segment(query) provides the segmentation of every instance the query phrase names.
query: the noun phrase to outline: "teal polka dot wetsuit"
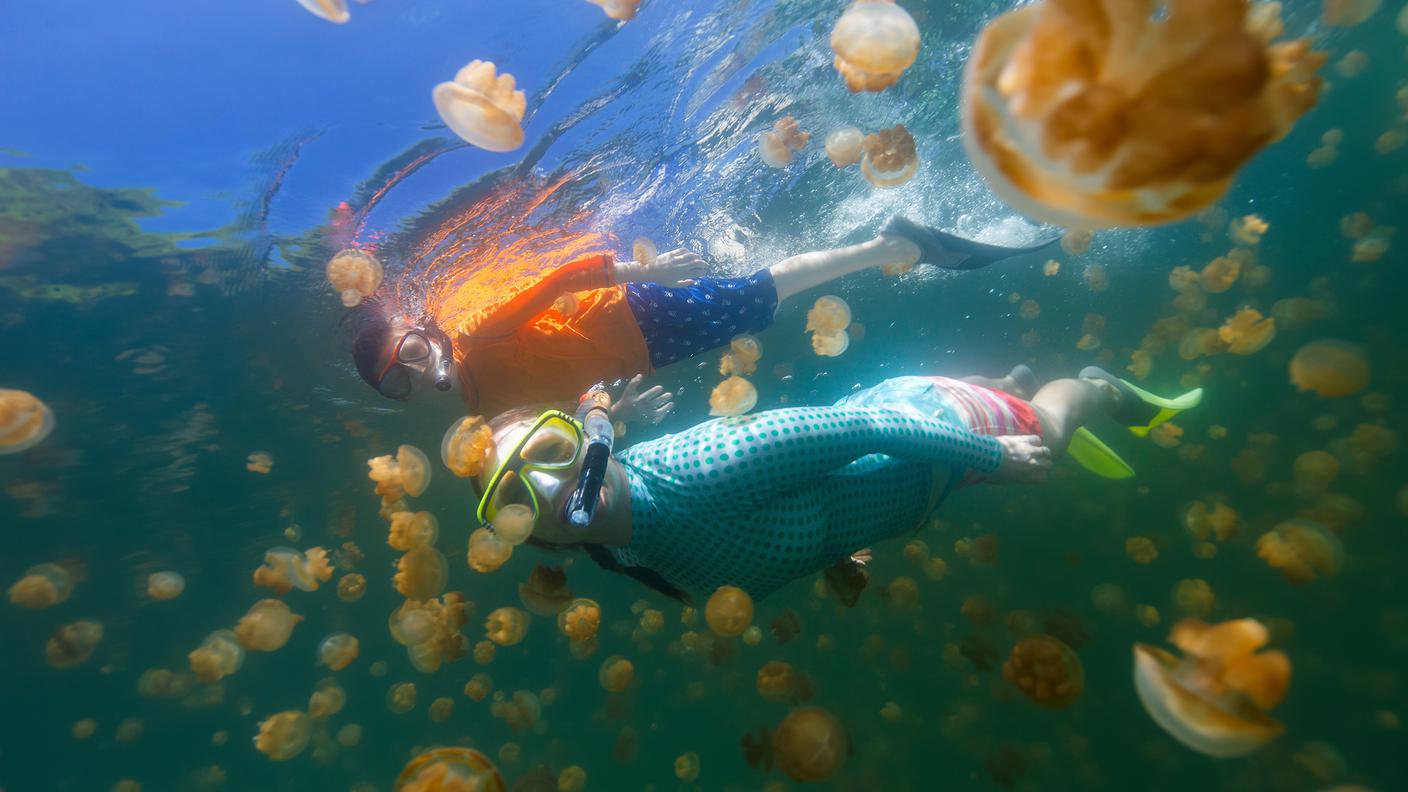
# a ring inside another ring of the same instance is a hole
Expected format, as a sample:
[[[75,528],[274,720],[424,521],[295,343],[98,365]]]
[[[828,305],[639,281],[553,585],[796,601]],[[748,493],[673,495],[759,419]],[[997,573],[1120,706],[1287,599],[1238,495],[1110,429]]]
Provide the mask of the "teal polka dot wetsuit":
[[[627,546],[609,548],[619,564],[649,568],[683,591],[706,596],[720,585],[737,585],[760,599],[791,581],[828,567],[856,550],[914,529],[933,507],[934,466],[950,471],[955,482],[967,471],[995,472],[1002,456],[996,439],[976,434],[913,404],[891,407],[862,406],[878,388],[856,394],[833,407],[793,408],[709,421],[680,433],[635,445],[615,455],[628,472],[632,509],[632,538]]]

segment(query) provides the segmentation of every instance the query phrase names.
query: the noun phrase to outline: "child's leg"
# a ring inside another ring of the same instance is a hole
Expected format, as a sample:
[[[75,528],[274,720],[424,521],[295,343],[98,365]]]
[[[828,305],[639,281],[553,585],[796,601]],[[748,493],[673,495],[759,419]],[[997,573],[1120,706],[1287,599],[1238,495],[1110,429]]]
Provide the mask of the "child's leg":
[[[1114,388],[1105,382],[1086,379],[1062,379],[1052,381],[1043,386],[1030,401],[1041,422],[1043,442],[1055,453],[1061,453],[1065,451],[1074,432],[1088,421],[1097,411],[1108,408],[1119,399]]]
[[[920,257],[920,249],[912,242],[899,236],[882,236],[865,243],[836,249],[804,253],[792,256],[769,267],[780,302],[798,293],[851,273],[892,263],[912,266]]]

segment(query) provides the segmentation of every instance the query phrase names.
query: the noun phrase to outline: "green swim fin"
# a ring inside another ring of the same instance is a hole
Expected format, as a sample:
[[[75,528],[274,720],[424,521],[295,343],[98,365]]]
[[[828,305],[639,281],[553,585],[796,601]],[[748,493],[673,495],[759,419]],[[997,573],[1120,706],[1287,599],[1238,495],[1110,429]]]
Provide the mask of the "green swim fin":
[[[1135,476],[1133,469],[1111,449],[1086,428],[1082,427],[1076,430],[1071,439],[1067,451],[1068,455],[1083,467],[1100,476],[1111,479],[1123,479]]]
[[[1128,427],[1131,433],[1141,437],[1145,436],[1155,427],[1169,420],[1182,411],[1196,407],[1201,401],[1203,392],[1200,387],[1172,399],[1167,399],[1144,390],[1126,380],[1115,376],[1096,366],[1091,366],[1082,370],[1079,375],[1081,379],[1100,379],[1108,382],[1121,391],[1124,397],[1117,414],[1113,416]]]

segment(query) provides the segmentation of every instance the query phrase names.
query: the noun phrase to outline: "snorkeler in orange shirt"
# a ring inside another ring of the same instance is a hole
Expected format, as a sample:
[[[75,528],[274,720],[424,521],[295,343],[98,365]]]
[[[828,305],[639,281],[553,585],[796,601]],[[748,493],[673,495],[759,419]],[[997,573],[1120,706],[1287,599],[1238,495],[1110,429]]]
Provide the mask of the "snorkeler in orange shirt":
[[[660,367],[727,344],[737,334],[759,332],[771,326],[778,303],[800,292],[862,269],[926,263],[949,269],[974,269],[1051,244],[1055,240],[1014,248],[977,243],[896,217],[873,239],[853,246],[794,255],[742,278],[703,278],[707,264],[697,255],[682,249],[662,254],[650,265],[616,259],[608,253],[591,255],[562,266],[521,291],[474,313],[457,327],[442,329],[429,317],[411,318],[391,312],[381,300],[369,299],[358,309],[353,354],[360,377],[384,396],[399,400],[428,389],[451,391],[458,386],[470,411],[491,416],[520,405],[571,402],[592,384],[605,380],[634,378],[618,404],[617,418],[657,421],[671,408],[671,395],[657,387],[637,393],[640,378]]]

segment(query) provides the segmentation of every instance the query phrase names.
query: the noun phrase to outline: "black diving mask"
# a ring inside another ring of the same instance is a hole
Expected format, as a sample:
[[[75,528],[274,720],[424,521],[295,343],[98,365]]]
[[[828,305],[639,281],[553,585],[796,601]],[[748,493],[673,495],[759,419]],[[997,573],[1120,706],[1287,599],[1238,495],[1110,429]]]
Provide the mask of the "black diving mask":
[[[417,380],[429,380],[438,391],[446,392],[452,388],[452,358],[448,352],[450,345],[448,337],[433,327],[417,327],[403,334],[396,344],[388,361],[379,376],[377,389],[384,396],[395,399],[405,399],[413,392]]]

